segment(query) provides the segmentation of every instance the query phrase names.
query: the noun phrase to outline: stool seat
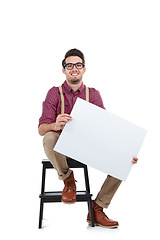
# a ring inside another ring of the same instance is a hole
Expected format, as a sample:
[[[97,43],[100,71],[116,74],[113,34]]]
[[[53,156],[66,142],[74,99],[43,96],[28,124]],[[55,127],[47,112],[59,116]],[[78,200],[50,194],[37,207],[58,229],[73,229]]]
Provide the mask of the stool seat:
[[[40,204],[39,223],[39,228],[42,228],[43,211],[44,203],[55,202],[61,202],[62,191],[52,191],[46,192],[45,189],[45,185],[46,169],[49,169],[54,168],[50,161],[47,159],[43,159],[42,162],[43,166],[42,171],[42,175],[41,194],[39,195],[40,199]],[[83,191],[76,191],[76,202],[85,202],[85,200],[88,204],[88,210],[90,210],[91,218],[91,226],[94,227],[94,219],[92,205],[92,198],[91,200],[92,195],[90,192],[89,179],[88,174],[88,170],[87,165],[84,164],[76,160],[67,157],[66,159],[69,167],[72,168],[83,168],[84,170],[85,188],[87,188]]]
[[[69,167],[72,168],[84,168],[88,166],[78,161],[71,158],[69,158],[67,157],[66,159]],[[54,168],[50,161],[47,159],[43,159],[42,162],[42,164],[45,164],[46,168]]]

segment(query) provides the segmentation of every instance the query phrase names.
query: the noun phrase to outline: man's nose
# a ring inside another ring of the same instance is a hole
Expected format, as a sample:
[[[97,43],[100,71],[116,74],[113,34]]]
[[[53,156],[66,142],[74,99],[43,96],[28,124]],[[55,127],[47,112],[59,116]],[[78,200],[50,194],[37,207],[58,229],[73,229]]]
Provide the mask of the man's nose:
[[[74,66],[72,70],[73,71],[78,71],[78,70],[74,64]]]
[[[73,65],[73,69],[76,69],[77,71],[76,65]]]

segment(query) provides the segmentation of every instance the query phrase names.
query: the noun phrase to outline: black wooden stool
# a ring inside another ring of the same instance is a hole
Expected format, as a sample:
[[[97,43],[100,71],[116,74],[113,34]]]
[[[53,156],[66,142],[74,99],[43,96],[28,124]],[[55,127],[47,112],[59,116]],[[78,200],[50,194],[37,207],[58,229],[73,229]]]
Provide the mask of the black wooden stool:
[[[39,223],[39,228],[42,228],[43,210],[44,203],[53,202],[61,202],[62,191],[45,192],[45,183],[46,169],[54,168],[48,159],[44,159],[42,162],[43,166],[42,173],[42,181],[40,198],[40,204]],[[91,216],[91,226],[94,227],[94,219],[91,199],[92,195],[91,193],[90,195],[90,187],[89,183],[88,170],[87,165],[86,165],[75,160],[70,158],[67,158],[68,166],[71,168],[82,168],[84,169],[84,173],[85,183],[86,190],[82,191],[77,191],[76,194],[76,201],[78,202],[82,202],[87,201],[88,205],[88,210],[90,210]]]

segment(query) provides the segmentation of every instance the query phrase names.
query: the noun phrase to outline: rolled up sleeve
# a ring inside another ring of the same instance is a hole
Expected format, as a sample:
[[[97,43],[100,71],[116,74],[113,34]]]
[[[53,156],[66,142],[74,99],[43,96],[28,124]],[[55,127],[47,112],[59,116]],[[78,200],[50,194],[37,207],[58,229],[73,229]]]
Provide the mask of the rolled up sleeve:
[[[48,92],[45,100],[42,105],[42,114],[39,120],[39,126],[43,123],[45,123],[50,124],[55,122],[56,120],[57,115],[56,112],[58,100],[58,91],[57,87],[52,87],[54,88],[51,88]]]

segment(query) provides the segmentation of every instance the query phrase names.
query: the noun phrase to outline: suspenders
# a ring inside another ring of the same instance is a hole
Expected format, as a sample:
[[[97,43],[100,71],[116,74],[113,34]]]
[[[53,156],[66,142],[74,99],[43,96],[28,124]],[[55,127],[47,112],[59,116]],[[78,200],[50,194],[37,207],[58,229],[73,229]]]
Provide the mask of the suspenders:
[[[89,101],[89,89],[90,88],[86,87],[86,101],[90,102]]]
[[[59,86],[59,89],[61,97],[61,114],[64,114],[64,97],[63,93],[62,86]]]
[[[61,97],[61,114],[64,114],[64,105],[65,107],[64,102],[64,97],[62,87],[63,86],[59,86],[59,89]],[[90,88],[86,87],[86,101],[90,102],[89,101],[89,89]]]

